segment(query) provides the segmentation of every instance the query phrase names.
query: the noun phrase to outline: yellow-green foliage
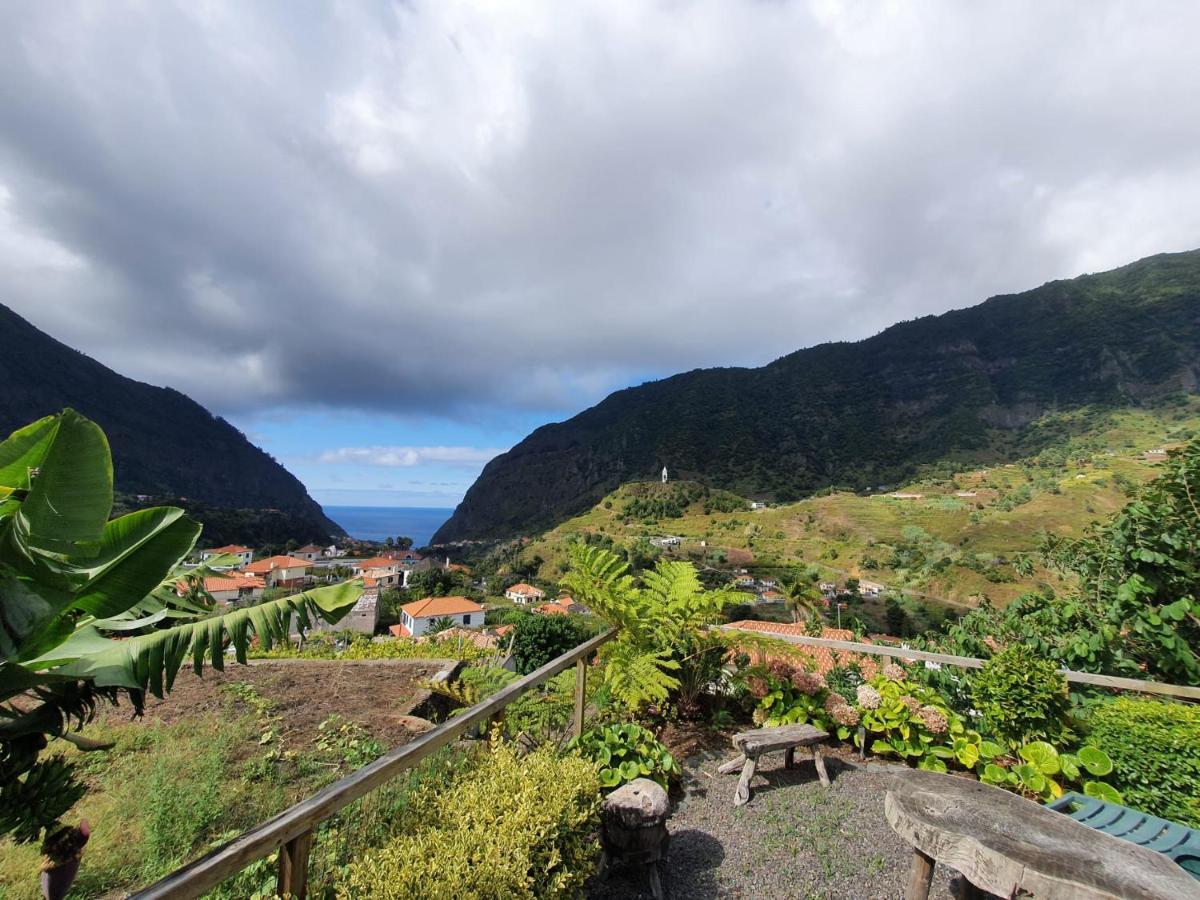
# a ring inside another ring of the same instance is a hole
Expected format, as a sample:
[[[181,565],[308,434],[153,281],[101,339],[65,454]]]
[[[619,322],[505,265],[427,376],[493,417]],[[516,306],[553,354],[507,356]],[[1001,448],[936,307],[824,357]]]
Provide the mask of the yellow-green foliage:
[[[499,743],[477,767],[459,776],[449,787],[419,789],[404,812],[403,833],[389,844],[351,864],[337,895],[342,898],[372,897],[380,900],[498,898],[544,898],[573,896],[591,872],[596,850],[593,832],[599,801],[599,786],[595,767],[575,755],[560,757],[547,747],[520,758],[510,744]]]
[[[478,660],[491,655],[491,651],[479,648],[469,640],[454,637],[440,638],[436,636],[418,641],[412,638],[391,638],[375,641],[364,635],[356,635],[344,650],[336,650],[330,637],[317,634],[308,640],[302,650],[289,646],[277,646],[268,651],[252,650],[248,655],[252,658],[281,659],[336,659],[359,660],[384,659],[438,659],[442,658],[472,660]]]

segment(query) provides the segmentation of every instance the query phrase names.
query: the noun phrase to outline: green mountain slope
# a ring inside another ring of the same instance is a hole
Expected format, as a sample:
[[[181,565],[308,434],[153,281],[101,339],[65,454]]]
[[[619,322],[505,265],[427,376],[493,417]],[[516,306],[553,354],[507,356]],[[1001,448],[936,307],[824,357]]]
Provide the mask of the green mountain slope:
[[[499,568],[531,574],[547,583],[558,581],[568,568],[568,544],[578,540],[614,547],[646,566],[659,553],[692,561],[718,582],[727,582],[738,568],[786,578],[800,567],[815,566],[825,580],[839,583],[852,576],[886,585],[888,595],[909,597],[918,609],[966,608],[985,598],[1000,605],[1046,584],[1059,589],[1062,576],[1042,566],[1038,551],[1042,531],[1066,538],[1081,537],[1090,523],[1106,520],[1123,507],[1138,486],[1159,475],[1162,455],[1148,451],[1172,447],[1200,434],[1200,396],[1146,410],[1097,410],[1048,414],[1038,425],[1062,437],[1053,447],[1033,457],[985,469],[959,469],[939,463],[903,485],[899,497],[882,494],[825,493],[793,503],[753,508],[748,500],[688,482],[636,482],[620,486],[594,507],[532,540],[503,545],[493,552]],[[654,539],[672,535],[679,543],[656,547]],[[1082,435],[1065,435],[1082,427]]]
[[[5,435],[20,426],[70,405],[103,426],[112,448],[117,491],[130,495],[149,495],[155,498],[187,498],[187,504],[231,510],[278,510],[270,516],[286,536],[302,541],[319,540],[342,531],[307,493],[300,482],[266,453],[249,442],[241,432],[176,390],[152,386],[125,377],[46,335],[7,308],[0,305],[0,329],[6,349],[0,357],[0,432]],[[224,516],[221,534],[232,539],[252,541],[257,534],[238,538],[238,528]]]
[[[997,296],[977,306],[899,324],[865,341],[822,345],[793,353],[761,368],[698,370],[618,392],[566,422],[543,426],[488,465],[434,541],[505,537],[544,529],[586,509],[623,482],[653,478],[665,464],[676,478],[691,479],[753,497],[790,501],[831,485],[856,490],[899,483],[925,464],[950,459],[965,463],[1003,461],[1034,453],[1056,439],[1035,424],[1045,413],[1090,407],[1138,407],[1174,394],[1195,392],[1200,379],[1200,251],[1152,257],[1110,272],[1050,283],[1022,294]]]

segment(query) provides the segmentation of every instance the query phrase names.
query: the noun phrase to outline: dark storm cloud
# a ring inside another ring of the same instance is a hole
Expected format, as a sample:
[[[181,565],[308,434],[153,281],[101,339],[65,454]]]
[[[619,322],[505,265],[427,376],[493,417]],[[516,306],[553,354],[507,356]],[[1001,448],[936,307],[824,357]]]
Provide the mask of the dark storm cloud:
[[[899,319],[971,304],[987,296],[1200,243],[1200,70],[1191,43],[1200,26],[1195,4],[975,4],[693,3],[470,4],[444,1],[408,4],[9,4],[0,15],[0,299],[56,336],[132,376],[175,386],[222,411],[311,403],[464,414],[484,406],[568,411],[627,381],[707,364],[757,364],[819,340],[863,337]]]

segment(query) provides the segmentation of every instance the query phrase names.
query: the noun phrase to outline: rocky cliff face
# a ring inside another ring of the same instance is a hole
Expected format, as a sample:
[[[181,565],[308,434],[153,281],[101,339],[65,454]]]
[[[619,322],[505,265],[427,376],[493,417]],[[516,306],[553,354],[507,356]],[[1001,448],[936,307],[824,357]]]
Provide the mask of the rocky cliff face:
[[[977,306],[899,324],[862,342],[821,345],[794,353],[759,369],[702,369],[616,393],[568,421],[539,428],[507,453],[490,462],[435,540],[504,538],[548,527],[589,507],[622,482],[654,478],[665,463],[674,475],[749,495],[791,500],[832,484],[853,488],[895,483],[920,465],[956,455],[1000,459],[1014,442],[1033,450],[1039,437],[1023,430],[1044,412],[1094,405],[1119,406],[1153,402],[1174,392],[1195,392],[1200,366],[1200,251],[1152,257],[1110,272],[1051,283],[1025,293],[995,297]]]

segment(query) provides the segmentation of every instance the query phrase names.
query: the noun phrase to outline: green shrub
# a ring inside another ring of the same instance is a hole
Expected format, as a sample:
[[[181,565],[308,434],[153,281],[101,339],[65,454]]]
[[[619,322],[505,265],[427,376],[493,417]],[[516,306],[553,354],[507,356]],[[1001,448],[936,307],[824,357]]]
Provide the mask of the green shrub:
[[[513,650],[518,672],[522,674],[528,674],[577,646],[588,638],[586,629],[576,616],[548,614],[525,617],[517,623],[514,629]]]
[[[982,719],[982,731],[1013,748],[1032,741],[1044,741],[1060,745],[1066,742],[1070,735],[1069,701],[1067,697],[1065,681],[1053,660],[1042,658],[1026,645],[1016,644],[1006,647],[986,662],[981,670],[970,678],[970,689],[972,700]]]
[[[449,784],[418,788],[402,812],[402,834],[380,849],[351,863],[337,893],[340,898],[372,897],[387,900],[471,898],[534,898],[574,896],[590,874],[597,850],[593,833],[599,804],[599,786],[594,765],[575,755],[561,757],[545,747],[520,758],[510,744],[500,743],[475,768]]]
[[[667,789],[670,781],[681,774],[679,765],[667,749],[650,731],[636,724],[628,723],[600,727],[587,732],[567,745],[567,750],[578,750],[581,756],[595,763],[599,768],[600,785],[606,789],[612,789],[640,777],[649,778]]]
[[[1114,771],[1110,779],[1122,794],[1126,804],[1139,810],[1193,827],[1200,827],[1200,706],[1150,700],[1121,698],[1097,707],[1091,715],[1089,742],[1103,749],[1113,761]]]

